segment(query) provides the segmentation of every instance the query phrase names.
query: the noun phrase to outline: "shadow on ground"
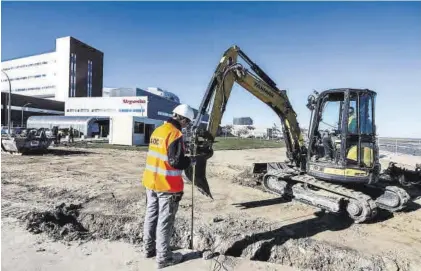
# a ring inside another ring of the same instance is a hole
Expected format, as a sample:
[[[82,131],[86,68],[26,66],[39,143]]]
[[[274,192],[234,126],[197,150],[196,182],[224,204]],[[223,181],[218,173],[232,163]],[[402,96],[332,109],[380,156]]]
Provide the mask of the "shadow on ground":
[[[372,220],[365,223],[368,224],[374,224],[382,222],[390,219],[394,217],[394,213],[388,211],[386,210],[380,209],[379,208],[377,216]],[[396,214],[403,213],[410,213],[418,210],[421,209],[421,205],[415,202],[411,201],[412,202],[409,202],[406,208],[396,213]]]
[[[412,201],[412,202],[409,203],[406,209],[402,210],[401,212],[407,213],[419,210],[420,208],[421,210],[421,205],[417,203]]]
[[[47,149],[46,151],[42,152],[33,151],[29,151],[22,155],[27,156],[42,156],[46,155],[59,156],[81,155],[85,155],[94,154],[94,152],[88,151],[75,150],[63,149]]]
[[[421,198],[421,185],[414,185],[410,187],[402,187],[411,197],[414,200],[420,198]]]
[[[345,229],[354,224],[353,220],[344,215],[334,215],[320,211],[315,213],[316,217],[280,227],[280,228],[273,230],[254,234],[236,242],[227,250],[225,254],[230,256],[239,257],[242,255],[244,249],[257,242],[264,242],[251,258],[251,260],[267,261],[271,255],[271,251],[274,246],[280,246],[290,239],[296,239],[310,237],[325,231],[337,231]]]
[[[290,199],[278,198],[274,198],[272,199],[260,200],[256,201],[252,201],[240,203],[233,203],[232,205],[241,209],[247,209],[261,207],[267,206],[284,203],[292,201]]]
[[[202,257],[202,253],[199,251],[193,251],[189,252],[185,254],[183,254],[183,262],[185,262],[201,258]]]

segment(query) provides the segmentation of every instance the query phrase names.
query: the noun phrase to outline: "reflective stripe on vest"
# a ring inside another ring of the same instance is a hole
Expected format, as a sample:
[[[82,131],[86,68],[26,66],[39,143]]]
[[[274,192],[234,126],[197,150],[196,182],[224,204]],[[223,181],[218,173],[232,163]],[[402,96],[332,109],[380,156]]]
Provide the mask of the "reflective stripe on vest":
[[[152,150],[149,150],[147,155],[150,156],[152,156],[160,159],[164,161],[168,161],[168,156],[166,155],[164,155]]]
[[[162,175],[171,176],[180,176],[182,175],[182,171],[180,170],[164,170],[158,167],[155,167],[150,165],[146,165],[145,168],[146,170],[150,170],[151,171]]]

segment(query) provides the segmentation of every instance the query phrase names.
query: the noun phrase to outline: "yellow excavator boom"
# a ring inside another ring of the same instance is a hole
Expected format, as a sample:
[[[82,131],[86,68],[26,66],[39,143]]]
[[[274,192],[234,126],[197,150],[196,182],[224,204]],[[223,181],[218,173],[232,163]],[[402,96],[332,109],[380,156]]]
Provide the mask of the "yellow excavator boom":
[[[298,165],[305,159],[305,145],[300,127],[297,119],[297,115],[292,106],[288,98],[285,90],[279,90],[273,80],[245,55],[238,46],[231,46],[223,55],[215,71],[207,90],[199,110],[199,115],[195,122],[194,126],[198,126],[203,115],[207,113],[210,106],[209,121],[206,130],[211,137],[215,138],[234,84],[236,83],[267,105],[279,116],[282,124],[282,128],[287,149],[287,157]],[[250,67],[254,74],[237,61],[240,56]]]

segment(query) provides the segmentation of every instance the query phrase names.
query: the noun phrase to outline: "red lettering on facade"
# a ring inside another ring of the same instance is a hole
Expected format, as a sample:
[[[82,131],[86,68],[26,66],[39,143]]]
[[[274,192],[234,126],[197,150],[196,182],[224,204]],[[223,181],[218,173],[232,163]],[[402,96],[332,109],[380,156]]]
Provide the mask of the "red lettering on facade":
[[[139,99],[135,100],[123,99],[123,103],[127,104],[131,104],[129,105],[137,103],[141,104],[145,103],[145,100]]]

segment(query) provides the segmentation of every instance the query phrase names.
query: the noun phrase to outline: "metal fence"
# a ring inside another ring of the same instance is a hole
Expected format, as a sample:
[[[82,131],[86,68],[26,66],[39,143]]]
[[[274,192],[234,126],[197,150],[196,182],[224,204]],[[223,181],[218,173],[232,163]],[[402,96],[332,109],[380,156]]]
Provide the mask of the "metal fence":
[[[379,138],[378,141],[378,145],[380,150],[382,150],[392,152],[396,154],[405,154],[417,156],[421,156],[421,139],[395,139],[383,138]]]
[[[421,156],[421,139],[398,139],[378,138],[378,145],[380,150],[392,152],[396,154],[404,154],[417,156]],[[257,137],[253,139],[266,140],[270,140],[283,142],[283,139],[279,138]],[[227,137],[231,138],[235,138],[240,140],[249,138],[229,136]],[[306,143],[308,143],[306,137],[305,139]],[[221,135],[221,137],[225,137],[225,135]]]

